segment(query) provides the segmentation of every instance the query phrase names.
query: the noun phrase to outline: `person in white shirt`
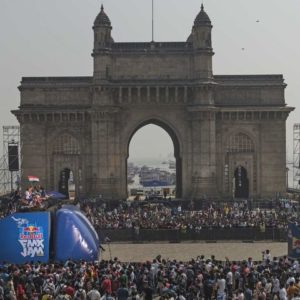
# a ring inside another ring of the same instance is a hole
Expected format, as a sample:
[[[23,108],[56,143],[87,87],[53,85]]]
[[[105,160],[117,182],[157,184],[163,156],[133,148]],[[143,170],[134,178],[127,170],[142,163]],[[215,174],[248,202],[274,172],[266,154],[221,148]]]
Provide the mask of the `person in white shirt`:
[[[242,290],[239,290],[237,297],[237,300],[244,300],[245,298],[244,294]]]
[[[263,261],[265,262],[268,261],[266,260],[271,261],[272,257],[270,251],[271,250],[267,250],[263,252]]]
[[[280,282],[278,278],[274,278],[273,281],[272,293],[275,294],[279,294],[280,288]]]
[[[87,294],[87,299],[90,300],[100,300],[101,298],[101,296],[99,292],[96,288],[94,288],[90,290]]]
[[[226,298],[225,290],[226,286],[226,282],[223,276],[222,275],[218,278],[217,283],[217,299],[220,300],[225,300]]]
[[[287,300],[287,292],[284,286],[285,285],[282,285],[279,292],[279,299],[282,300]]]
[[[231,297],[232,297],[233,283],[233,275],[232,271],[229,271],[226,276],[227,286],[228,296]]]

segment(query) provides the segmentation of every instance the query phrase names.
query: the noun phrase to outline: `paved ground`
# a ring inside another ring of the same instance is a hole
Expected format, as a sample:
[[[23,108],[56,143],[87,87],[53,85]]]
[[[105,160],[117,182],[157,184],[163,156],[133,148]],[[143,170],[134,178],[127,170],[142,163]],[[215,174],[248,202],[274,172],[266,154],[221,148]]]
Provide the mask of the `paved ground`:
[[[117,257],[122,261],[128,262],[133,261],[137,262],[142,261],[151,260],[159,254],[163,256],[161,257],[186,261],[192,258],[196,258],[197,256],[202,254],[209,258],[211,254],[214,254],[218,260],[224,260],[225,255],[231,260],[242,260],[251,257],[256,260],[260,260],[262,256],[261,252],[267,249],[270,249],[273,256],[281,256],[287,254],[287,243],[272,243],[259,242],[255,243],[223,242],[219,242],[217,243],[182,243],[174,244],[170,243],[134,244],[117,244],[115,243],[110,245],[110,252],[108,245],[103,245],[106,251],[102,253],[102,259],[109,259],[111,254],[112,257]]]

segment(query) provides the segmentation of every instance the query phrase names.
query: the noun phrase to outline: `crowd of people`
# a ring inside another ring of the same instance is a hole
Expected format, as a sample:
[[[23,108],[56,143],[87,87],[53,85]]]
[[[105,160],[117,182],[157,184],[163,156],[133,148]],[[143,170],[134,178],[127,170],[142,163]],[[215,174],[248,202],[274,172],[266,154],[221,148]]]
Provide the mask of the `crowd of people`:
[[[211,204],[207,207],[199,210],[189,209],[183,209],[180,205],[177,207],[171,207],[161,204],[138,206],[123,205],[111,210],[106,208],[105,205],[100,206],[92,206],[88,204],[83,205],[82,208],[96,229],[128,229],[136,227],[143,229],[175,229],[199,231],[205,228],[231,228],[238,227],[242,228],[249,227],[269,227],[281,229],[287,229],[288,219],[297,222],[298,218],[298,212],[296,208],[291,206],[287,208],[279,206],[271,209],[258,209],[260,208],[250,209],[244,202],[238,203],[236,202],[231,204],[225,203]]]
[[[259,208],[251,207],[247,201],[233,202],[212,202],[200,208],[195,209],[192,205],[184,208],[180,204],[176,206],[163,203],[154,203],[142,201],[138,203],[120,201],[119,205],[113,208],[109,208],[104,203],[101,205],[88,201],[84,201],[80,203],[81,208],[94,226],[96,230],[107,229],[170,229],[199,232],[203,229],[210,228],[264,228],[286,229],[289,220],[299,224],[299,208],[286,202],[275,205],[271,208]],[[48,196],[43,188],[39,186],[29,186],[23,196],[16,190],[11,196],[11,200],[1,207],[0,212],[0,218],[15,212],[19,209],[42,209],[44,204]]]
[[[217,261],[214,256],[207,258],[202,255],[188,262],[164,259],[160,255],[151,261],[135,263],[124,263],[115,258],[109,261],[102,261],[90,263],[84,261],[78,262],[68,261],[62,264],[58,263],[28,263],[23,265],[5,264],[0,265],[0,299],[21,300],[26,299],[31,300],[48,300],[52,299],[59,300],[130,300],[172,299],[177,300],[208,300],[212,299],[223,300],[227,299],[242,300],[258,299],[257,300],[277,299],[281,300],[300,299],[300,263],[296,260],[291,260],[286,257],[272,258],[270,251],[266,250],[262,255],[262,261],[255,262],[250,258],[240,262],[226,260],[222,261]]]
[[[212,256],[208,258],[201,255],[187,262],[163,258],[159,255],[151,261],[139,262],[122,262],[117,258],[106,261],[86,262],[69,260],[63,263],[54,262],[46,264],[29,262],[22,265],[10,264],[0,261],[0,300],[136,300],[165,299],[182,300],[208,300],[212,299],[221,300],[229,299],[238,300],[248,300],[252,299],[263,300],[275,299],[282,300],[300,300],[300,261],[290,259],[286,257],[272,257],[271,252],[267,250],[262,253],[262,260],[256,262],[250,257],[243,261],[231,261],[226,258],[221,261]],[[109,228],[114,229],[133,228],[137,227],[148,229],[175,229],[198,230],[205,228],[222,228],[267,226],[279,228],[286,228],[288,220],[298,221],[298,208],[281,204],[272,208],[262,209],[249,207],[248,202],[220,203],[211,203],[201,209],[195,209],[192,205],[187,208],[183,209],[181,205],[171,206],[160,204],[137,205],[133,203],[123,203],[112,209],[108,209],[105,204],[100,205],[87,202],[81,203],[81,208],[97,229]],[[25,199],[29,206],[34,197],[43,197],[42,189],[28,189],[25,194]],[[22,196],[16,201],[25,201]],[[8,205],[16,203],[14,198]],[[17,193],[13,197],[20,197]]]
[[[42,186],[38,185],[29,185],[26,189],[24,193],[21,193],[18,189],[11,192],[10,196],[1,201],[0,213],[0,218],[1,218],[24,209],[41,209],[45,208],[45,200],[49,198],[45,190]]]

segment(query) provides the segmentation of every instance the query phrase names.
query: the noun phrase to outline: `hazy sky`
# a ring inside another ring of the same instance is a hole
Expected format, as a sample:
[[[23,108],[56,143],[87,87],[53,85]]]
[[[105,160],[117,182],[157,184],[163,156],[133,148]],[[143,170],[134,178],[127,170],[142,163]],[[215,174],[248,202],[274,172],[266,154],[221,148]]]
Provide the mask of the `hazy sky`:
[[[100,9],[101,1],[93,0],[1,0],[0,19],[0,97],[1,101],[0,126],[17,123],[10,111],[19,105],[19,93],[17,89],[22,76],[75,76],[92,74],[92,59],[93,35],[92,28],[93,22]],[[205,9],[213,22],[214,74],[283,74],[288,85],[286,92],[286,101],[288,105],[297,107],[300,93],[300,40],[299,36],[300,22],[300,0],[205,0]],[[118,42],[151,40],[151,0],[103,0],[105,10],[112,22],[114,40]],[[155,0],[155,41],[185,41],[190,34],[194,19],[200,9],[201,0]],[[131,155],[137,157],[170,153],[170,141],[164,133],[157,135],[155,127],[146,130],[149,137],[155,135],[156,143],[154,147],[144,145],[132,150]],[[291,114],[287,124],[288,157],[291,161],[292,145],[292,124],[300,121],[300,112],[297,110]],[[146,136],[139,130],[132,141],[142,139]]]

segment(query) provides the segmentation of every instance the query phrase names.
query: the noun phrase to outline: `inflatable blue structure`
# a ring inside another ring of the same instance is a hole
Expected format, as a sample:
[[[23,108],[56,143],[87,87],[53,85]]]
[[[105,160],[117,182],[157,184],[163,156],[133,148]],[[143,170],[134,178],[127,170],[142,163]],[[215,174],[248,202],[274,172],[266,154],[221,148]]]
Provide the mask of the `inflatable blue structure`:
[[[51,259],[57,261],[65,261],[69,259],[76,260],[94,261],[99,259],[99,250],[100,244],[98,235],[90,222],[85,216],[77,207],[69,205],[58,210],[52,218],[52,225],[51,222],[51,216],[49,212],[15,213],[1,220],[0,221],[0,263],[5,262],[21,264],[28,262],[47,262]],[[54,254],[50,257],[50,249],[54,250]]]
[[[56,220],[54,236],[54,243],[55,261],[65,261],[69,259],[76,260],[94,261],[99,259],[99,247],[100,245],[98,235],[89,221],[75,206],[66,206],[56,212]]]

